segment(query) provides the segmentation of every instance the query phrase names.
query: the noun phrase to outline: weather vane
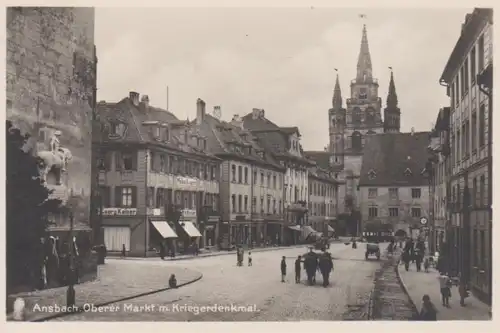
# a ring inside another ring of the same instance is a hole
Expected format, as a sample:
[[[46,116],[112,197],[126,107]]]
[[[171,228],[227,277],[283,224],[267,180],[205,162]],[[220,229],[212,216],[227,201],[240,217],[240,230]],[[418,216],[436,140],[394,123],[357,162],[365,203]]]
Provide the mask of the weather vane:
[[[392,73],[393,69],[393,68],[389,66],[388,68],[389,68]]]

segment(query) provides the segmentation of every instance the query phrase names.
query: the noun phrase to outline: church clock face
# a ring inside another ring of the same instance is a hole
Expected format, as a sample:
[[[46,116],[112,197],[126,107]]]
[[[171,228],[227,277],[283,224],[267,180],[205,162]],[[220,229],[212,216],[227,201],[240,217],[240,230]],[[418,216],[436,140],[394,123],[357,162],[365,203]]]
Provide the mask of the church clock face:
[[[358,93],[359,99],[367,99],[367,88],[360,88],[359,91],[359,95]]]

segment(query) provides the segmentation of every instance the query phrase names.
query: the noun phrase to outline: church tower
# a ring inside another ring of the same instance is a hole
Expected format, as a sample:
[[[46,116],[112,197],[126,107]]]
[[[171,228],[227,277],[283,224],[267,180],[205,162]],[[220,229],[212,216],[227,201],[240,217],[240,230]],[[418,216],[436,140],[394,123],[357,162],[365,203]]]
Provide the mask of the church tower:
[[[384,132],[384,128],[381,114],[382,104],[381,99],[378,94],[379,83],[373,76],[371,58],[368,41],[366,25],[363,25],[360,49],[358,58],[356,78],[350,82],[350,97],[346,101],[346,123],[344,133],[344,168],[346,176],[346,194],[350,194],[355,201],[355,205],[359,205],[359,200],[356,199],[362,162],[363,150],[366,137],[375,134]]]
[[[391,69],[391,74],[388,92],[386,109],[385,107],[384,112],[384,133],[400,133],[400,120],[401,114],[400,109],[398,106],[398,98],[396,92],[393,73]]]
[[[342,99],[338,73],[337,75],[333,94],[332,107],[329,111],[329,138],[330,165],[336,169],[343,169],[344,161],[344,133],[346,117],[346,110],[342,106]]]

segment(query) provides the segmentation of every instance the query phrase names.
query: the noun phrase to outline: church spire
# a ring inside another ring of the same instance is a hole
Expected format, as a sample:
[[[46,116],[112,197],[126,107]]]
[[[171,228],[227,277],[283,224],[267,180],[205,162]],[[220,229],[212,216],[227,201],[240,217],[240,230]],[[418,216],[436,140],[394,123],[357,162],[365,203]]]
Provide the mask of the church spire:
[[[393,72],[391,68],[391,75],[389,85],[387,100],[387,107],[390,108],[397,108],[398,104],[398,100],[395,85],[394,81]]]
[[[339,82],[339,78],[338,73],[336,77],[336,82],[335,84],[333,97],[332,102],[333,108],[339,109],[342,108],[342,101],[341,90]]]
[[[372,66],[368,43],[366,27],[365,23],[363,26],[361,43],[359,57],[358,55],[357,74],[357,80],[362,82],[372,79]]]

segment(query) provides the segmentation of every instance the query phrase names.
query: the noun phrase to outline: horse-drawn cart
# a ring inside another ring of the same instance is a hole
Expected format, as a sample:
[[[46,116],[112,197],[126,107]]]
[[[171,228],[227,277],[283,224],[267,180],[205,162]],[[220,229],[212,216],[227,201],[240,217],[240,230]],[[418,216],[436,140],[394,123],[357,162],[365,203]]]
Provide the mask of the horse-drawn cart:
[[[368,243],[366,244],[365,259],[368,260],[369,255],[375,255],[378,261],[379,259],[380,261],[380,247],[378,243]]]

